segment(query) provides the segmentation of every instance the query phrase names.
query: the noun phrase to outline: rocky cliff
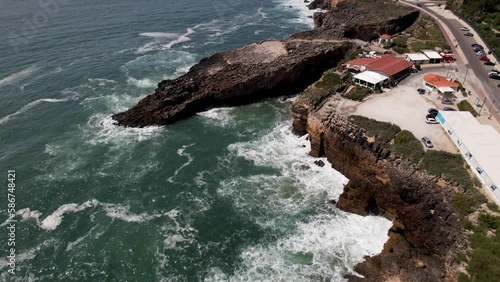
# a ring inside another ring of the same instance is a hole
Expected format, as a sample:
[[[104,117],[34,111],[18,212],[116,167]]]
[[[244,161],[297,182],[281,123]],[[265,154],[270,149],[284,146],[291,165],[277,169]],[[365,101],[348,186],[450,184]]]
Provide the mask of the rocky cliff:
[[[150,125],[164,125],[213,107],[245,104],[266,97],[298,93],[319,78],[323,71],[336,65],[353,45],[343,40],[350,38],[367,40],[376,37],[378,33],[393,33],[403,30],[414,22],[418,16],[418,12],[397,4],[380,0],[359,0],[360,3],[348,0],[316,0],[309,4],[313,7],[327,8],[328,12],[315,14],[316,27],[314,31],[297,33],[282,41],[267,41],[251,45],[235,50],[216,54],[202,60],[186,74],[174,80],[161,81],[154,93],[141,100],[137,105],[125,112],[116,114],[112,117],[121,125],[133,127],[142,127]]]
[[[247,46],[236,50],[216,54],[203,60],[198,64],[192,67],[186,75],[173,80],[166,80],[159,83],[155,93],[144,98],[133,108],[125,112],[112,116],[120,125],[136,127],[142,127],[150,125],[162,125],[174,122],[179,119],[213,107],[232,105],[240,105],[268,97],[297,93],[301,91],[320,77],[324,71],[336,65],[353,46],[350,42],[292,40],[285,41],[267,41]]]
[[[395,34],[405,30],[413,24],[417,19],[419,15],[419,11],[388,1],[382,1],[378,0],[370,1],[335,1],[325,0],[311,3],[315,7],[323,8],[328,7],[330,11],[323,13],[314,13],[315,30],[296,33],[290,37],[295,38],[336,39],[341,38],[360,39],[366,41],[376,39],[381,34]]]
[[[366,136],[366,131],[349,122],[348,117],[342,112],[343,108],[338,105],[340,99],[332,99],[316,108],[313,102],[319,99],[303,98],[299,97],[293,105],[294,125],[299,125],[295,132],[304,132],[304,120],[311,144],[311,156],[326,156],[334,168],[350,179],[337,203],[337,207],[345,211],[363,215],[373,214],[383,216],[394,221],[389,233],[390,238],[381,254],[370,258],[356,267],[356,271],[365,276],[366,280],[353,275],[349,277],[351,281],[386,281],[390,279],[394,281],[455,281],[454,272],[449,269],[457,251],[464,249],[468,244],[462,229],[462,219],[455,211],[451,203],[453,187],[446,183],[438,185],[438,179],[430,176],[405,162],[377,143],[376,139]]]

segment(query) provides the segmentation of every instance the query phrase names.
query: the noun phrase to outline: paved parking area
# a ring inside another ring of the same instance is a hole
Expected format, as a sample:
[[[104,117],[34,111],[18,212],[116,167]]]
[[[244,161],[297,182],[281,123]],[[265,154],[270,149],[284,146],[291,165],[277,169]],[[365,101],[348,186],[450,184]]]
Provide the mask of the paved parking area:
[[[373,94],[362,103],[357,106],[354,114],[361,115],[381,121],[391,122],[399,126],[403,129],[409,130],[419,139],[425,136],[429,137],[434,145],[434,149],[442,150],[458,154],[458,150],[445,132],[439,124],[426,124],[425,117],[429,108],[434,108],[441,109],[446,106],[451,106],[441,104],[441,100],[435,96],[429,94],[419,95],[416,89],[422,86],[422,81],[424,74],[428,72],[439,73],[443,71],[443,69],[430,68],[408,77],[396,87],[386,93],[380,94]]]

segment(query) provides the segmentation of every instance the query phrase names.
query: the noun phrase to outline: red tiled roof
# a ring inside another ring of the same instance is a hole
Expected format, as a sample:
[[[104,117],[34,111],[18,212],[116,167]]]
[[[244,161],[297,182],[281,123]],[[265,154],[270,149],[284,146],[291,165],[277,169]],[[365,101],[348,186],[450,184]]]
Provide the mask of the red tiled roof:
[[[375,61],[367,65],[367,68],[373,71],[379,71],[384,73],[389,76],[391,76],[411,67],[412,67],[412,63],[409,62],[403,59],[399,59],[392,55],[387,54],[383,56]]]
[[[380,60],[377,58],[360,58],[356,59],[346,62],[345,65],[352,65],[365,66],[369,64],[378,60]]]
[[[387,34],[384,34],[380,35],[380,38],[386,39],[390,39],[391,37],[391,36]]]
[[[436,87],[458,87],[459,85],[458,83],[449,81],[444,77],[439,75],[433,74],[426,74],[424,77],[424,81],[435,86]]]

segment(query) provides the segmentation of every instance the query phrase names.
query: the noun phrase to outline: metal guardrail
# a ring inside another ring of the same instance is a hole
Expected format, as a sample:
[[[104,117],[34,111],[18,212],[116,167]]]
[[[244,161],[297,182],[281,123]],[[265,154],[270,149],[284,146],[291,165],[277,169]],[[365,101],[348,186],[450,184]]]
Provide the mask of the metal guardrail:
[[[499,60],[500,56],[500,50],[496,50],[490,46],[487,40],[481,35],[480,30],[476,24],[463,16],[463,15],[453,10],[448,10],[450,11],[456,16],[460,18],[462,20],[467,23],[475,30],[477,34],[482,40],[485,44],[488,49],[491,50],[497,62],[500,62]]]

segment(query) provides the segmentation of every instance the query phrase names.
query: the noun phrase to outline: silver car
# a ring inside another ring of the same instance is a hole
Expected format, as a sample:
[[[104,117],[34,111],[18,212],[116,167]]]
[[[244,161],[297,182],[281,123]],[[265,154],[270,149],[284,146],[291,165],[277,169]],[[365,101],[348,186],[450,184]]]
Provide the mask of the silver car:
[[[433,145],[431,141],[428,137],[424,137],[421,139],[424,144],[427,148],[433,148]]]

